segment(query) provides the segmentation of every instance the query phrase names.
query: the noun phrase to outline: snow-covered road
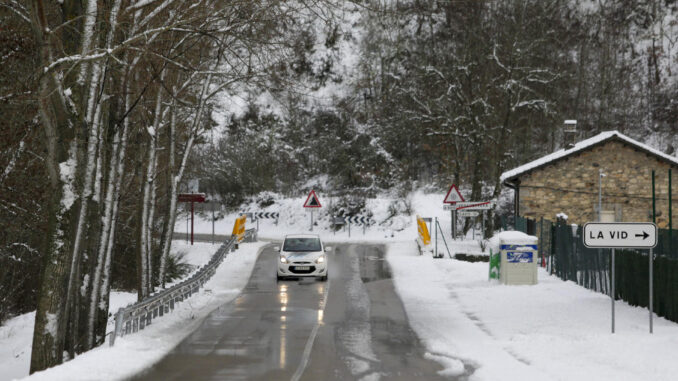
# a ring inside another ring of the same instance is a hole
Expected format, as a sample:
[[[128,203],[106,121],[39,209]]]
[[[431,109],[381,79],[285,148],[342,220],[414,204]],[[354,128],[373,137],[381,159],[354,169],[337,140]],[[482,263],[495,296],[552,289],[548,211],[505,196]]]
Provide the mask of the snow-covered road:
[[[431,380],[444,379],[436,372],[442,368],[438,363],[424,357],[424,349],[409,325],[403,306],[394,289],[390,271],[384,260],[384,247],[380,245],[341,244],[329,256],[329,280],[324,282],[313,279],[302,280],[276,281],[275,272],[278,253],[271,249],[264,250],[257,261],[249,283],[238,298],[211,314],[202,325],[161,362],[134,380],[227,380],[236,379],[259,380]]]

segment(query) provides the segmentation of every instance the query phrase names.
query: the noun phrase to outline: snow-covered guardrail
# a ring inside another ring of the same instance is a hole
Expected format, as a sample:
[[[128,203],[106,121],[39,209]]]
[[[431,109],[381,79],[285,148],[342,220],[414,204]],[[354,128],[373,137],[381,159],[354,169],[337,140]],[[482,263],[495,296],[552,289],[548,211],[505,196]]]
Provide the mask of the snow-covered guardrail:
[[[115,329],[111,334],[110,345],[113,346],[116,338],[139,331],[151,324],[152,320],[172,311],[177,303],[193,295],[213,276],[216,270],[228,253],[237,249],[237,237],[230,237],[216,252],[207,264],[203,266],[189,278],[169,288],[154,294],[136,303],[119,309],[115,316]],[[245,231],[243,242],[256,242],[256,229],[249,229]]]

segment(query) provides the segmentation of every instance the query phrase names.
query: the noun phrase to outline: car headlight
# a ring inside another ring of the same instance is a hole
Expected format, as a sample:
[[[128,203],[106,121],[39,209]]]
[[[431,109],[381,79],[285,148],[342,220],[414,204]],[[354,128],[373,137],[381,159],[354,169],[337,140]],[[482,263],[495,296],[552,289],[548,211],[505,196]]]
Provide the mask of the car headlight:
[[[288,263],[288,261],[286,257],[282,256],[280,256],[280,262],[283,263]]]
[[[316,263],[320,264],[325,262],[325,260],[324,256],[322,256],[316,259]]]

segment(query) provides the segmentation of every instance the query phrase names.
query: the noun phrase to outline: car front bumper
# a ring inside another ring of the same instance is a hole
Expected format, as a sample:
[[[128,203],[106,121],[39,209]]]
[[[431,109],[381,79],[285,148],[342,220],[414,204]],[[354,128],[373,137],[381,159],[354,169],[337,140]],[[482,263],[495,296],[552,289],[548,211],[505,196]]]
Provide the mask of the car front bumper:
[[[289,263],[278,263],[278,268],[277,272],[278,276],[301,277],[321,277],[327,275],[327,263],[303,262],[295,262],[293,261]]]

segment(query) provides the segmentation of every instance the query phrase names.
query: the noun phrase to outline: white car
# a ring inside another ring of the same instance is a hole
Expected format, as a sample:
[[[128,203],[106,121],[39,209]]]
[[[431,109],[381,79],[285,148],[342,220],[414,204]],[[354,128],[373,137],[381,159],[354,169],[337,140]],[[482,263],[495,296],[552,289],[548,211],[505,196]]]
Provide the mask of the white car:
[[[328,274],[328,259],[326,253],[332,249],[324,246],[318,235],[305,234],[301,235],[290,235],[286,236],[281,248],[276,248],[279,252],[279,257],[277,261],[277,279],[279,280],[291,277],[316,277],[323,281],[327,280]]]

